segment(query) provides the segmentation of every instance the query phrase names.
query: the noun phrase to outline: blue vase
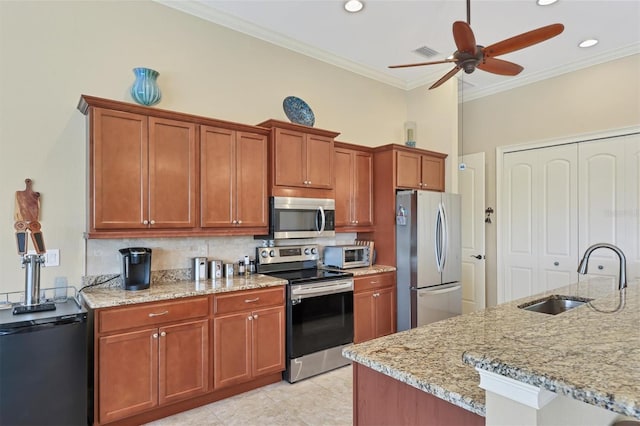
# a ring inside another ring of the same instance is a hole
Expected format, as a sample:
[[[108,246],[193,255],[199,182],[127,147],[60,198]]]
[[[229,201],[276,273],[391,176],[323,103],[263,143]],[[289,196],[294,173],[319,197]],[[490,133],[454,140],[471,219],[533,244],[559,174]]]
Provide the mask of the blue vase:
[[[147,106],[156,105],[161,99],[161,93],[156,80],[160,73],[152,69],[139,67],[133,69],[136,79],[131,88],[130,92],[133,99],[138,103]]]

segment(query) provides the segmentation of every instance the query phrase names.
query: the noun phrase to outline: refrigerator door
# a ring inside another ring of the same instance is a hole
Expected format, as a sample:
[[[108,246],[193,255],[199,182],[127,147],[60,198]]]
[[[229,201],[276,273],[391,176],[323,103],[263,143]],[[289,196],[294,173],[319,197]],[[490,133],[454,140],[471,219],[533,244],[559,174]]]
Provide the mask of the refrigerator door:
[[[417,217],[416,235],[412,236],[416,240],[417,250],[417,256],[415,268],[416,272],[416,281],[412,283],[413,287],[421,288],[423,287],[441,284],[442,280],[441,274],[444,255],[443,246],[443,218],[440,213],[441,207],[442,194],[438,192],[422,191],[417,191],[417,211],[414,213]]]
[[[461,203],[459,194],[452,194],[442,193],[442,198],[441,207],[443,222],[441,235],[443,236],[442,261],[442,283],[461,282]]]

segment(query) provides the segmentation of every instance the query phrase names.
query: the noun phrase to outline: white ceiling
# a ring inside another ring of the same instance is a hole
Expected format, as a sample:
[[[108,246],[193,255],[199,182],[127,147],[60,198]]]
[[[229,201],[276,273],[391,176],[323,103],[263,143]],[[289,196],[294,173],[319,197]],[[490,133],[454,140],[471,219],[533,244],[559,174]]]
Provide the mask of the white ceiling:
[[[455,51],[451,24],[457,20],[466,21],[466,0],[365,0],[365,10],[356,14],[346,13],[341,0],[155,0],[160,3],[275,44],[400,88],[409,89],[434,82],[452,68],[452,64],[446,64],[400,69],[388,69],[388,65],[444,59]],[[541,7],[532,0],[471,0],[471,25],[478,44],[486,46],[521,33],[553,23],[562,23],[566,27],[562,34],[545,42],[499,57],[523,65],[524,71],[516,77],[500,76],[477,70],[472,74],[457,73],[457,77],[463,77],[465,101],[471,99],[537,81],[588,66],[640,52],[640,0],[560,0],[551,6]],[[576,47],[582,39],[596,37],[601,42],[588,50]],[[426,58],[412,51],[425,45],[438,52],[437,56]]]

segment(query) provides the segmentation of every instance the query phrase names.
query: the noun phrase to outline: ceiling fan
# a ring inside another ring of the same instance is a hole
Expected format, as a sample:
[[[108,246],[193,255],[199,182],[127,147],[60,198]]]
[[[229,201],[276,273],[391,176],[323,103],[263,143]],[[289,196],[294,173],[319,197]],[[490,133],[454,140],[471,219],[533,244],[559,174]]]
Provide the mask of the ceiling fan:
[[[453,22],[453,35],[457,50],[451,57],[444,60],[418,63],[388,66],[391,68],[400,68],[447,63],[454,63],[455,67],[432,85],[428,89],[433,89],[441,85],[461,70],[469,75],[477,68],[490,73],[511,76],[519,74],[524,68],[520,65],[507,61],[495,58],[495,57],[525,48],[559,35],[565,29],[563,24],[553,24],[529,31],[487,46],[477,45],[474,34],[470,26],[470,0],[467,0],[467,22],[459,21]]]

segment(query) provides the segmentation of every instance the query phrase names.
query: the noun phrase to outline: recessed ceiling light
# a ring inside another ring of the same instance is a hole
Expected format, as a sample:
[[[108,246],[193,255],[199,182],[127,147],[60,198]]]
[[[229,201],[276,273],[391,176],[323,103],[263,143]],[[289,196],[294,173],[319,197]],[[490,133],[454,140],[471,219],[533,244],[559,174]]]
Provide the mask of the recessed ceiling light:
[[[584,48],[595,46],[599,41],[596,39],[586,39],[579,43],[579,47]]]
[[[362,10],[364,6],[363,2],[358,0],[350,0],[345,2],[344,6],[345,10],[349,12],[354,13],[358,12]]]
[[[558,1],[559,0],[537,0],[537,4],[540,6],[547,6],[552,4]]]

